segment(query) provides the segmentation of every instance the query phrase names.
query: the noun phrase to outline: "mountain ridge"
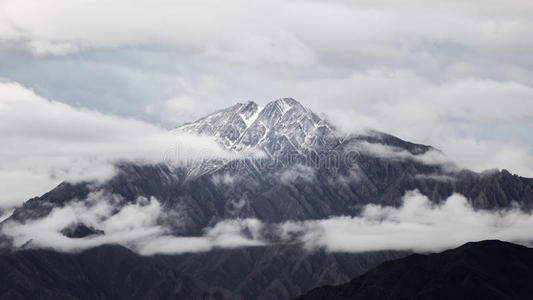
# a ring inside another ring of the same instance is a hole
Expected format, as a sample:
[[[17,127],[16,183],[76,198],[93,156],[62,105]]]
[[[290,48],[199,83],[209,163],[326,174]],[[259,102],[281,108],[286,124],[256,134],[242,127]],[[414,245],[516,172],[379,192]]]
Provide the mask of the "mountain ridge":
[[[238,151],[251,148],[258,148],[266,151],[267,155],[276,156],[277,148],[287,148],[291,151],[300,152],[304,149],[310,148],[323,141],[316,141],[320,139],[324,139],[327,134],[333,133],[333,126],[297,101],[292,98],[282,98],[271,102],[263,107],[258,106],[255,102],[240,103],[225,109],[220,110],[196,121],[182,125],[172,130],[172,132],[182,132],[212,136],[216,138],[219,143],[228,149]],[[327,132],[315,132],[321,130]]]
[[[415,254],[396,260],[389,261],[346,283],[338,286],[326,286],[317,288],[298,298],[298,300],[340,299],[367,300],[394,299],[424,299],[428,300],[447,299],[528,299],[533,292],[533,249],[511,243],[494,240],[486,240],[478,242],[469,242],[457,248],[434,254],[425,255]]]
[[[322,252],[306,253],[297,247],[275,246],[234,249],[216,249],[210,252],[172,255],[141,256],[120,245],[104,245],[76,253],[61,253],[46,249],[24,249],[9,253],[0,253],[0,299],[133,299],[256,299],[289,299],[320,285],[326,284],[341,283],[387,260],[406,256],[405,252],[386,251],[358,254],[329,254]],[[294,263],[288,264],[287,259]],[[273,278],[270,274],[277,274]]]

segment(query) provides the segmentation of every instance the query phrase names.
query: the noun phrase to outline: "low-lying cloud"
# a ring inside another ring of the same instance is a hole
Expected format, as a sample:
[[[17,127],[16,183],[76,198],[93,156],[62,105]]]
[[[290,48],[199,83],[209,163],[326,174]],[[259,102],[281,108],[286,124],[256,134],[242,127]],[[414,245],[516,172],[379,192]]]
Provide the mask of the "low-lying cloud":
[[[281,236],[286,240],[299,240],[308,249],[322,248],[331,252],[361,252],[390,249],[395,250],[433,251],[456,247],[468,241],[488,239],[498,239],[510,241],[527,243],[533,240],[533,235],[530,230],[533,225],[533,216],[518,209],[513,208],[503,211],[474,210],[465,197],[458,194],[454,194],[441,204],[432,203],[428,198],[417,191],[410,191],[403,197],[403,205],[397,208],[377,205],[367,205],[360,216],[353,217],[347,216],[334,217],[324,220],[297,222],[288,222],[280,225]]]
[[[311,107],[318,111],[322,110],[327,114],[331,122],[349,132],[359,132],[366,128],[373,129],[392,134],[408,141],[429,144],[441,150],[458,166],[479,172],[493,168],[505,168],[523,176],[533,177],[533,165],[530,158],[533,152],[531,136],[530,134],[533,115],[533,88],[529,85],[511,80],[501,81],[473,76],[434,81],[411,70],[392,67],[377,67],[362,71],[356,71],[346,78],[318,80],[313,82],[303,82],[295,96],[310,102]],[[336,105],[321,105],[322,99],[337,98]],[[333,96],[329,92],[333,90],[338,92]]]
[[[455,194],[442,203],[434,203],[417,191],[410,191],[403,197],[403,205],[399,207],[382,206],[374,204],[367,205],[359,216],[337,216],[320,220],[294,221],[272,224],[264,223],[256,219],[227,219],[204,229],[203,234],[198,236],[175,236],[165,225],[162,206],[157,199],[140,198],[135,202],[118,208],[120,196],[94,192],[83,202],[73,202],[65,207],[53,209],[47,217],[22,223],[10,221],[3,224],[2,233],[12,238],[15,247],[51,248],[61,251],[77,251],[105,244],[121,244],[143,255],[164,254],[174,254],[209,251],[215,248],[232,248],[268,245],[274,243],[299,245],[309,251],[345,252],[352,253],[385,250],[437,251],[455,247],[469,241],[488,239],[498,239],[527,244],[533,241],[531,230],[533,223],[533,216],[515,207],[500,211],[474,210],[464,196]],[[61,233],[66,227],[81,223],[104,232],[80,238],[69,238]]]
[[[160,163],[187,164],[209,159],[238,159],[252,153],[236,153],[226,151],[211,138],[191,135],[183,133],[172,133],[165,129],[141,121],[113,116],[48,100],[36,94],[31,90],[13,82],[0,82],[0,134],[2,138],[0,176],[0,208],[18,205],[29,198],[46,192],[62,181],[107,180],[115,174],[114,163],[121,161],[128,161],[142,164]]]
[[[299,164],[293,167],[289,168],[282,171],[279,176],[280,182],[283,184],[290,184],[294,182],[299,179],[308,182],[312,182],[315,177],[316,169],[312,167],[304,165]]]
[[[427,165],[441,165],[446,167],[449,169],[455,169],[454,163],[441,152],[437,150],[433,149],[420,154],[413,154],[404,149],[377,143],[359,142],[352,146],[354,150],[364,154],[381,158],[393,160],[414,160]]]
[[[176,253],[208,251],[215,247],[229,248],[260,245],[264,243],[260,238],[260,232],[263,226],[260,221],[252,219],[241,219],[221,221],[214,226],[206,229],[203,236],[192,237],[174,236],[170,234],[168,228],[161,223],[161,217],[165,216],[160,202],[154,198],[148,199],[140,196],[135,203],[119,206],[122,197],[114,194],[110,195],[100,191],[91,193],[84,201],[75,201],[63,207],[55,208],[46,216],[42,218],[20,222],[9,220],[2,225],[2,233],[11,238],[14,247],[39,248],[49,248],[65,252],[78,251],[105,244],[120,244],[146,255],[164,253]],[[101,232],[80,238],[70,237],[63,234],[64,229],[81,224]]]

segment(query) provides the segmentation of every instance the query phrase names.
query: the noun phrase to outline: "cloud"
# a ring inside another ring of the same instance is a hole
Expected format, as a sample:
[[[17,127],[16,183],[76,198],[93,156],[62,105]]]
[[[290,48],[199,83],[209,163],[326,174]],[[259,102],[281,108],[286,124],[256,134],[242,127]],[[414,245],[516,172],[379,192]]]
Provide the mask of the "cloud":
[[[335,89],[335,95],[339,106],[331,109],[343,110],[351,106],[351,110],[360,109],[361,118],[364,114],[377,115],[389,118],[394,124],[386,124],[364,123],[365,119],[354,119],[352,125],[377,127],[392,126],[401,121],[412,126],[428,121],[433,121],[438,118],[444,118],[477,121],[523,121],[533,117],[533,104],[529,100],[533,94],[533,88],[529,85],[513,81],[500,81],[488,78],[472,77],[465,77],[448,79],[437,82],[407,69],[381,66],[353,72],[339,78],[318,79],[313,81],[302,81],[301,86],[294,88],[299,91],[307,91],[305,95],[313,99],[322,99],[327,95],[331,95],[328,89]],[[380,121],[373,118],[374,122]],[[418,132],[424,128],[418,128]]]
[[[200,63],[199,70],[203,75],[222,76],[221,80],[233,87],[239,82],[250,90],[258,78],[262,84],[269,80],[280,81],[270,84],[272,88],[289,80],[288,87],[302,79],[342,78],[354,70],[366,70],[380,66],[409,69],[426,77],[438,80],[469,77],[494,78],[532,83],[530,70],[527,63],[531,58],[529,50],[533,44],[533,39],[524,34],[533,25],[528,13],[533,11],[532,6],[524,1],[511,1],[504,10],[497,2],[484,3],[482,10],[476,1],[453,2],[445,1],[413,1],[409,4],[390,1],[361,2],[337,1],[256,1],[253,6],[242,0],[229,0],[222,3],[212,0],[174,2],[165,0],[147,1],[93,1],[89,6],[83,1],[45,0],[21,5],[15,0],[6,0],[1,3],[0,37],[4,48],[28,51],[44,59],[48,56],[68,56],[80,52],[103,51],[123,53],[131,49],[152,48],[155,52],[150,62],[163,55],[167,61],[152,74],[158,76],[180,58],[188,58],[178,62],[177,73],[190,73],[191,64]],[[225,74],[240,78],[236,80],[224,78]],[[169,51],[175,53],[175,57],[167,57]],[[146,62],[136,61],[136,67]],[[262,96],[271,93],[262,91]],[[232,95],[243,95],[242,91]]]
[[[89,6],[83,5],[83,1],[71,2],[60,0],[52,0],[45,3],[28,3],[22,6],[12,1],[3,1],[1,6],[4,19],[0,27],[0,38],[18,42],[37,55],[65,55],[85,49],[104,48],[116,48],[132,46],[155,45],[175,48],[186,53],[199,54],[205,57],[236,63],[249,63],[260,62],[275,63],[304,64],[313,59],[313,53],[294,36],[284,30],[275,30],[269,22],[264,10],[273,11],[276,7],[267,2],[258,3],[252,7],[241,0],[231,0],[223,4],[215,1],[206,1],[179,3],[168,1],[137,1],[133,3],[126,1],[117,1],[112,4],[104,2],[94,2]],[[242,26],[242,21],[247,21],[248,26]]]
[[[214,184],[219,185],[232,185],[239,179],[237,175],[232,175],[228,173],[223,173],[225,174],[217,174],[213,175],[211,179]]]
[[[377,143],[360,142],[350,145],[352,148],[351,150],[368,155],[393,160],[404,160],[409,159],[430,165],[443,165],[450,169],[454,169],[453,163],[442,153],[437,150],[432,149],[421,154],[413,154],[404,149],[386,145]]]
[[[444,1],[413,1],[409,4],[390,1],[357,2],[339,1],[259,1],[252,6],[241,0],[226,1],[222,4],[215,1],[175,2],[162,0],[154,1],[115,1],[111,3],[96,0],[89,6],[83,1],[49,0],[23,4],[8,0],[2,2],[3,21],[0,26],[0,35],[5,39],[22,41],[37,54],[61,55],[86,48],[110,48],[127,46],[160,44],[221,57],[231,61],[259,61],[266,55],[270,61],[297,62],[309,56],[308,48],[333,57],[342,56],[343,51],[353,55],[359,53],[376,56],[384,55],[394,58],[392,45],[399,58],[410,51],[421,52],[425,43],[448,42],[484,53],[524,53],[533,42],[527,35],[523,35],[531,25],[529,14],[533,10],[529,4],[523,1],[510,1],[504,9],[496,3],[486,3],[481,10],[475,1],[460,3]],[[408,43],[417,43],[419,48],[407,48]],[[369,53],[372,48],[375,53]]]
[[[201,252],[210,250],[215,247],[229,248],[264,245],[261,236],[262,224],[259,220],[245,219],[224,220],[212,227],[206,228],[203,236],[192,237],[174,236],[169,234],[168,229],[165,224],[163,208],[158,200],[154,198],[148,199],[140,196],[136,202],[120,206],[121,196],[98,191],[92,193],[82,201],[74,201],[62,207],[55,208],[45,217],[24,222],[8,221],[2,224],[2,233],[11,238],[15,247],[48,248],[66,252],[78,251],[105,244],[121,244],[145,255],[168,253]],[[70,238],[61,233],[65,228],[80,224],[103,231],[103,234],[90,235],[82,238]]]
[[[468,241],[488,239],[498,239],[527,244],[533,241],[530,229],[533,224],[533,215],[514,207],[500,211],[474,210],[464,196],[455,193],[442,203],[436,204],[417,191],[406,192],[401,207],[382,206],[374,204],[366,205],[359,216],[333,216],[326,219],[302,221],[289,221],[281,223],[269,224],[256,219],[226,219],[204,229],[204,234],[197,236],[174,236],[165,225],[167,216],[161,204],[154,198],[148,199],[141,197],[135,202],[120,207],[121,196],[94,192],[82,201],[74,201],[63,207],[53,209],[49,215],[42,218],[21,223],[10,221],[3,224],[2,233],[13,239],[14,245],[18,247],[50,248],[65,252],[78,251],[104,244],[121,244],[144,255],[210,251],[215,248],[233,248],[269,245],[273,243],[298,244],[310,251],[347,252],[358,252],[388,250],[437,251],[458,246]],[[104,234],[93,235],[82,238],[69,238],[60,233],[66,227],[81,223],[99,230],[103,230]]]
[[[189,96],[180,96],[178,97],[174,97],[165,101],[163,108],[163,112],[160,113],[167,122],[172,122],[175,124],[179,124],[177,121],[185,119],[194,116],[198,118],[202,117],[213,112],[209,110],[209,106],[204,102],[193,98]]]
[[[532,153],[533,108],[532,101],[533,71],[531,67],[533,38],[526,34],[532,26],[531,15],[533,8],[527,1],[507,1],[505,7],[495,1],[489,1],[480,6],[477,1],[351,1],[256,1],[253,5],[241,0],[219,2],[211,0],[176,2],[163,0],[149,1],[92,1],[90,6],[83,1],[47,0],[22,4],[13,0],[0,3],[0,54],[1,74],[33,88],[46,97],[111,113],[143,119],[170,127],[239,101],[251,100],[263,102],[286,96],[298,98],[317,112],[327,112],[336,123],[353,130],[369,127],[392,133],[406,139],[436,146],[461,165],[479,171],[489,167],[506,168],[526,176],[533,176]]]
[[[360,252],[391,249],[389,250],[437,251],[458,246],[468,241],[488,239],[498,239],[526,243],[531,242],[533,238],[530,229],[533,224],[533,215],[513,208],[503,211],[494,211],[474,210],[465,197],[457,194],[453,195],[441,204],[435,204],[417,191],[410,191],[404,196],[403,205],[399,207],[385,207],[378,205],[367,205],[360,216],[353,217],[345,216],[340,216],[322,220],[298,222],[288,222],[280,225],[280,236],[287,240],[300,240],[307,249],[324,249],[331,252]]]
[[[525,133],[530,130],[533,118],[533,90],[530,86],[511,81],[500,81],[478,78],[464,78],[434,82],[409,70],[382,67],[354,73],[346,78],[318,80],[311,82],[303,82],[297,90],[302,91],[300,98],[312,100],[311,104],[317,111],[324,110],[331,122],[347,132],[359,132],[369,128],[389,133],[410,141],[431,145],[441,150],[451,160],[461,167],[481,171],[491,168],[505,168],[525,176],[533,176],[533,163],[530,158],[533,154],[533,139]],[[335,92],[336,105],[323,106],[320,99],[332,97],[330,90]]]
[[[211,250],[214,248],[236,248],[243,247],[262,246],[266,244],[261,235],[262,223],[255,219],[236,219],[222,221],[218,223],[213,227],[206,229],[205,235],[198,237],[183,237],[167,235],[158,237],[142,242],[138,246],[138,252],[143,255],[164,254],[173,254],[189,252],[203,252]]]
[[[310,166],[307,166],[299,164],[283,170],[279,176],[280,182],[284,184],[290,184],[294,182],[298,179],[308,182],[312,182],[314,180],[315,176],[316,169]]]
[[[128,161],[142,164],[163,163],[170,163],[183,166],[188,163],[197,163],[203,160],[214,159],[237,159],[246,155],[228,152],[222,148],[211,138],[182,134],[170,133],[165,129],[140,121],[113,116],[82,108],[77,108],[61,103],[47,100],[21,85],[11,82],[0,82],[0,133],[2,140],[0,175],[0,185],[2,192],[0,199],[0,207],[7,207],[17,205],[30,198],[45,192],[64,180],[75,182],[86,180],[105,181],[115,174],[114,164],[119,161]]]
[[[29,247],[53,248],[62,251],[74,251],[96,246],[106,243],[114,243],[127,244],[138,239],[146,238],[155,235],[160,234],[164,231],[162,227],[155,224],[161,209],[159,202],[155,199],[139,198],[137,202],[123,207],[116,213],[114,212],[120,199],[119,195],[107,195],[100,192],[93,192],[82,202],[73,202],[63,207],[54,208],[46,217],[21,223],[10,221],[5,222],[2,227],[2,232],[13,239],[14,247],[20,247],[29,242]],[[60,233],[63,229],[79,223],[105,231],[105,235],[79,239],[67,237]]]

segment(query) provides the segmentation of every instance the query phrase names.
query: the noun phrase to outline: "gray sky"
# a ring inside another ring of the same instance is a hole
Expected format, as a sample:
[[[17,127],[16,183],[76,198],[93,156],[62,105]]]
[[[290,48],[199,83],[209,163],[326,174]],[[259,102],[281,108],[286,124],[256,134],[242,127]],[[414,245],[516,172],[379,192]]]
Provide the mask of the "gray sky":
[[[436,146],[461,165],[478,171],[496,167],[533,177],[533,51],[533,1],[379,1],[342,1],[300,0],[278,1],[211,0],[207,1],[116,0],[112,1],[54,0],[28,1],[0,0],[0,73],[4,87],[0,100],[5,102],[31,90],[39,97],[68,104],[72,109],[58,109],[84,113],[93,110],[110,117],[115,124],[123,123],[122,119],[136,119],[144,129],[137,132],[154,132],[154,127],[171,128],[237,102],[252,100],[262,104],[280,97],[294,97],[318,113],[323,113],[341,128],[352,131],[369,127],[389,132],[407,140]],[[16,123],[0,120],[0,128],[13,135],[23,137],[36,130],[30,127],[11,128],[42,117],[48,108],[56,112],[58,107],[39,102],[43,109],[17,112]],[[87,138],[87,130],[69,129],[60,139],[67,144]],[[88,122],[74,126],[55,120],[54,127],[91,128]],[[12,156],[21,151],[14,147],[2,158],[5,167],[8,154]],[[103,140],[110,139],[106,130],[96,132]],[[100,122],[97,112],[86,119]],[[25,142],[17,141],[12,144],[27,148]]]

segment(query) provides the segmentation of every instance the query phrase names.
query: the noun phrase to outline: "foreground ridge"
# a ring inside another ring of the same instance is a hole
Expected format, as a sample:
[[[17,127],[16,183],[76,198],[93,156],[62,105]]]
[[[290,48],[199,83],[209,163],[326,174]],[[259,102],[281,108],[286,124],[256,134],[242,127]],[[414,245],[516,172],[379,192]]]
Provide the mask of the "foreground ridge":
[[[511,243],[494,240],[487,240],[479,242],[469,242],[455,249],[445,251],[441,253],[426,255],[414,254],[404,258],[384,263],[347,283],[337,286],[328,286],[317,288],[296,299],[303,300],[332,299],[372,299],[376,300],[387,299],[529,299],[533,293],[533,249]]]

